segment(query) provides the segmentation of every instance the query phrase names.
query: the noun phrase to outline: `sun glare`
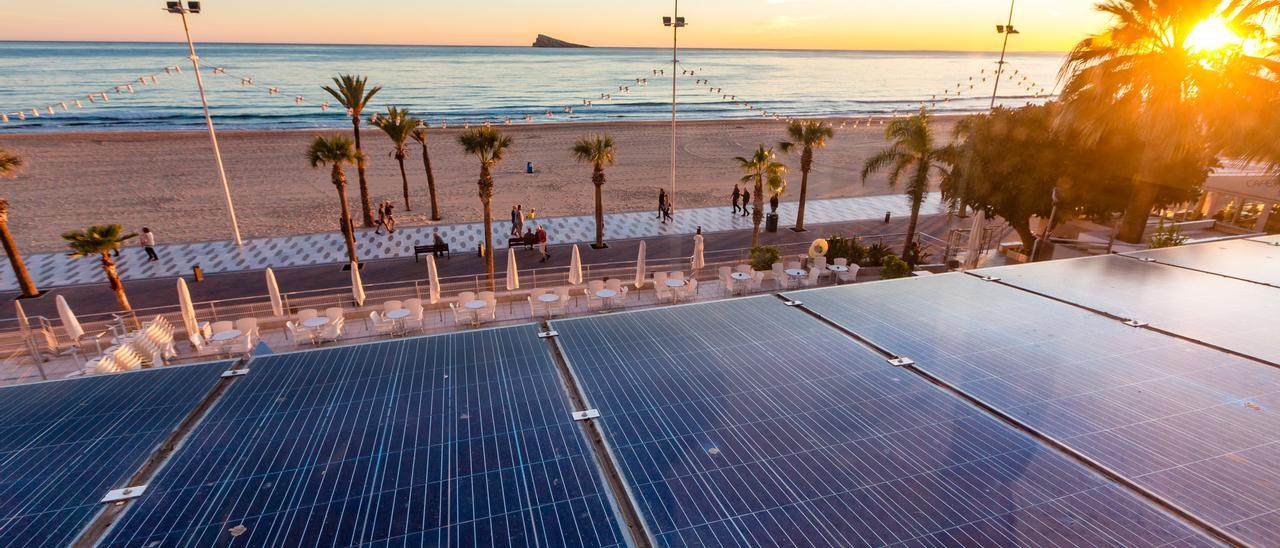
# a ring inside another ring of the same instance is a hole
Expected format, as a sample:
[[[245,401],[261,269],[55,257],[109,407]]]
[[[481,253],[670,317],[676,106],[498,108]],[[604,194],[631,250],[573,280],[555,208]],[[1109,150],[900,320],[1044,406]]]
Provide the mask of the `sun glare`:
[[[1199,53],[1212,53],[1241,44],[1243,40],[1229,28],[1225,20],[1217,17],[1213,17],[1205,20],[1196,25],[1186,38],[1186,46],[1189,51]]]

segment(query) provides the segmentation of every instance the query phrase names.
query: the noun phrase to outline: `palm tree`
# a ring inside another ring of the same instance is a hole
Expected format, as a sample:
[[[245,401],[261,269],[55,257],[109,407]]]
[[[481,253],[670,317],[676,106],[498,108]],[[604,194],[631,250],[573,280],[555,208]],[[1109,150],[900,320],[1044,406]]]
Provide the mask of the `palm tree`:
[[[480,170],[478,182],[478,191],[483,209],[484,239],[484,250],[490,291],[496,291],[496,283],[494,275],[494,261],[492,227],[492,202],[494,183],[490,170],[499,163],[512,145],[512,139],[494,128],[485,126],[471,129],[459,135],[458,141],[466,153],[473,155],[480,161]]]
[[[431,221],[438,221],[442,218],[439,212],[435,181],[430,159],[427,141],[428,137],[425,124],[423,124],[419,127],[414,129],[411,133],[411,138],[421,144],[424,167],[427,176],[428,186],[431,204]]]
[[[117,223],[103,226],[94,225],[85,230],[76,230],[62,234],[62,238],[67,241],[72,252],[67,255],[72,258],[85,257],[97,257],[120,307],[122,312],[132,317],[132,309],[117,272],[116,265],[111,256],[113,252],[121,248],[124,242],[137,236],[137,233],[123,234],[123,227]],[[137,322],[136,318],[132,321]]]
[[[327,165],[331,167],[331,180],[337,191],[340,204],[340,231],[343,233],[350,261],[358,264],[358,259],[353,231],[353,224],[349,210],[346,190],[347,180],[342,166],[353,164],[359,165],[359,160],[362,154],[354,148],[352,140],[340,135],[316,136],[310,145],[307,152],[308,162],[312,168],[320,168]]]
[[[403,184],[403,194],[406,211],[411,211],[409,196],[409,185],[405,169],[404,162],[407,152],[405,146],[411,135],[420,126],[420,120],[412,116],[406,111],[393,106],[388,106],[386,115],[375,120],[374,124],[386,134],[393,144],[393,155],[398,162]]]
[[[778,145],[779,150],[784,153],[789,153],[797,148],[801,148],[801,156],[800,169],[802,175],[796,222],[794,232],[804,232],[804,218],[807,190],[807,180],[812,167],[813,155],[814,151],[825,147],[828,141],[834,137],[834,130],[830,124],[826,122],[809,120],[795,120],[788,123],[787,131],[787,140],[781,141]]]
[[[40,294],[38,289],[31,277],[21,257],[20,252],[8,227],[8,201],[0,197],[0,242],[9,258],[11,265],[19,284],[21,292],[24,297],[34,297]],[[23,165],[22,157],[0,149],[0,178],[13,177]]]
[[[332,78],[334,85],[321,87],[336,99],[342,106],[346,108],[352,119],[355,151],[357,152],[357,165],[363,222],[364,227],[374,227],[374,222],[371,200],[366,177],[365,157],[362,149],[360,133],[360,123],[362,112],[374,95],[381,90],[381,86],[375,86],[366,91],[367,77],[355,75],[343,75]]]
[[[782,177],[787,170],[786,166],[775,161],[775,155],[772,148],[767,148],[761,143],[750,158],[742,157],[735,157],[745,175],[741,178],[741,182],[754,185],[753,197],[754,195],[753,227],[751,248],[757,247],[759,243],[760,224],[763,218],[763,197],[765,182],[767,181],[771,189],[778,189],[786,185]]]
[[[571,149],[573,157],[580,163],[589,164],[593,167],[592,182],[594,186],[596,233],[596,241],[593,247],[597,249],[608,247],[604,244],[604,216],[603,211],[602,188],[605,183],[604,165],[611,165],[615,164],[615,148],[613,138],[607,135],[595,135],[593,136],[580,138]]]
[[[950,172],[946,161],[950,158],[946,147],[935,147],[930,115],[923,107],[916,115],[895,119],[885,129],[885,139],[891,142],[889,146],[866,160],[861,171],[861,179],[864,184],[870,174],[889,168],[888,181],[890,188],[895,188],[905,173],[908,178],[905,191],[912,210],[903,250],[903,256],[907,255],[914,241],[920,208],[929,191],[929,180],[932,173],[945,177]]]
[[[1275,97],[1280,91],[1280,83],[1268,76],[1275,73],[1271,60],[1251,55],[1246,43],[1264,38],[1263,21],[1275,16],[1278,8],[1273,0],[1109,0],[1098,4],[1095,9],[1112,17],[1108,28],[1079,42],[1068,56],[1060,75],[1066,82],[1061,96],[1066,108],[1063,121],[1085,131],[1086,138],[1096,140],[1118,125],[1138,127],[1144,144],[1140,169],[1131,184],[1132,193],[1116,237],[1127,242],[1141,242],[1152,207],[1157,200],[1159,173],[1188,158],[1210,163],[1220,147],[1209,138],[1212,129],[1240,116],[1240,95]]]

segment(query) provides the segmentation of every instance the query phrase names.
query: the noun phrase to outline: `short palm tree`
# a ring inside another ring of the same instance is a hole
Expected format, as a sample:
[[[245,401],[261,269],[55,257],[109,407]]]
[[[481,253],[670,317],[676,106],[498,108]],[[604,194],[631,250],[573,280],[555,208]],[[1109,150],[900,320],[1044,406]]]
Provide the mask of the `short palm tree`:
[[[116,266],[111,254],[121,248],[124,242],[138,235],[134,233],[124,234],[122,226],[118,224],[101,226],[95,225],[85,230],[77,230],[64,233],[62,237],[72,250],[68,255],[73,258],[82,257],[94,257],[98,258],[122,312],[131,316],[132,310],[126,294],[117,272]]]
[[[363,222],[364,227],[374,227],[374,219],[366,175],[365,158],[361,144],[360,127],[362,113],[373,97],[380,91],[381,87],[377,86],[367,89],[367,77],[355,75],[341,75],[333,78],[334,86],[321,86],[324,90],[334,97],[349,113],[352,121],[355,150],[358,154],[357,165]]]
[[[767,148],[761,143],[750,157],[735,157],[744,174],[740,181],[747,184],[754,184],[753,229],[751,247],[758,247],[760,227],[763,217],[764,190],[766,181],[771,189],[779,189],[786,185],[783,176],[787,170],[786,166],[776,161],[774,152],[772,148]]]
[[[435,181],[428,149],[428,136],[425,124],[423,124],[411,131],[411,138],[421,145],[424,167],[426,173],[431,206],[431,221],[438,221],[442,218],[439,212]]]
[[[1242,93],[1258,97],[1276,97],[1280,90],[1272,60],[1251,55],[1244,42],[1264,39],[1265,23],[1280,11],[1274,0],[1108,0],[1097,4],[1097,10],[1110,16],[1108,28],[1079,42],[1068,56],[1060,75],[1066,81],[1061,97],[1066,109],[1062,120],[1095,141],[1119,124],[1138,128],[1143,139],[1142,166],[1132,183],[1132,193],[1116,237],[1127,242],[1140,242],[1158,193],[1159,173],[1190,157],[1210,163],[1220,148],[1210,138],[1209,130],[1241,116],[1239,98]],[[1205,33],[1206,26],[1217,29]]]
[[[16,243],[8,226],[8,201],[0,197],[0,242],[9,258],[11,265],[19,284],[22,295],[26,297],[38,296],[39,292],[26,267]],[[21,157],[0,149],[0,179],[14,176],[24,163]]]
[[[343,233],[350,261],[359,263],[353,231],[353,224],[349,210],[346,189],[347,183],[343,165],[359,164],[360,152],[355,149],[352,140],[340,135],[331,136],[316,136],[308,148],[307,154],[308,162],[312,168],[331,167],[331,181],[337,192],[340,204],[340,231]]]
[[[825,147],[829,140],[834,137],[834,130],[830,124],[826,122],[809,120],[796,120],[789,122],[787,128],[787,140],[781,141],[778,145],[779,150],[784,153],[789,153],[798,148],[801,150],[800,166],[801,176],[801,183],[795,229],[798,233],[804,231],[804,219],[807,190],[807,180],[812,168],[813,155],[814,151]]]
[[[592,165],[592,182],[594,186],[596,233],[596,243],[592,246],[598,249],[607,247],[604,243],[604,221],[602,189],[606,181],[604,166],[615,164],[615,149],[614,140],[609,135],[592,135],[594,136],[580,138],[571,149],[574,159],[579,163]]]
[[[420,124],[420,120],[412,116],[406,111],[390,105],[387,110],[387,115],[377,119],[374,124],[386,134],[393,144],[393,157],[397,160],[402,178],[403,194],[406,211],[411,211],[409,192],[409,185],[404,165],[404,161],[407,154],[406,143]]]
[[[496,291],[496,281],[494,277],[494,261],[492,227],[492,202],[494,183],[491,171],[504,157],[506,151],[511,148],[512,139],[494,128],[486,126],[468,130],[458,136],[458,141],[466,153],[475,156],[480,162],[480,170],[478,182],[478,194],[483,206],[484,251],[490,291]]]
[[[885,139],[891,142],[889,146],[865,161],[861,171],[861,180],[865,183],[870,174],[889,168],[888,181],[890,188],[896,188],[905,174],[907,178],[905,192],[912,210],[903,250],[903,256],[907,255],[914,241],[920,208],[929,191],[929,183],[931,175],[947,176],[949,172],[948,155],[945,147],[935,147],[930,115],[923,107],[918,113],[909,117],[895,119],[885,129]]]

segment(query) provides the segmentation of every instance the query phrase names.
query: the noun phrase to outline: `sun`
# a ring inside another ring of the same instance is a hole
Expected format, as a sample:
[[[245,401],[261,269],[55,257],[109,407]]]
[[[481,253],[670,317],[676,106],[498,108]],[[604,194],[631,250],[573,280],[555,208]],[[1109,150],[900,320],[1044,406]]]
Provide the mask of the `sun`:
[[[1191,32],[1187,35],[1185,43],[1187,50],[1193,53],[1214,53],[1234,46],[1238,46],[1243,42],[1242,38],[1231,30],[1224,19],[1217,17],[1212,17],[1202,21],[1193,28]]]

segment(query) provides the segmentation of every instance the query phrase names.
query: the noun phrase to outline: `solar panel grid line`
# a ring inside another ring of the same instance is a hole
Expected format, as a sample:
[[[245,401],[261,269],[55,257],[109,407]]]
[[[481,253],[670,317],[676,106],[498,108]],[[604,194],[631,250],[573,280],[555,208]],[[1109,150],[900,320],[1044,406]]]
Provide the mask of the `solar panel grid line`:
[[[1121,253],[1116,255],[1123,257],[1144,262],[1149,262],[1169,267],[1176,268],[1208,275],[1212,275],[1237,281],[1275,288],[1280,288],[1275,284],[1251,279],[1244,277],[1227,274],[1221,272],[1188,266],[1154,258],[1145,258],[1128,254]]]

